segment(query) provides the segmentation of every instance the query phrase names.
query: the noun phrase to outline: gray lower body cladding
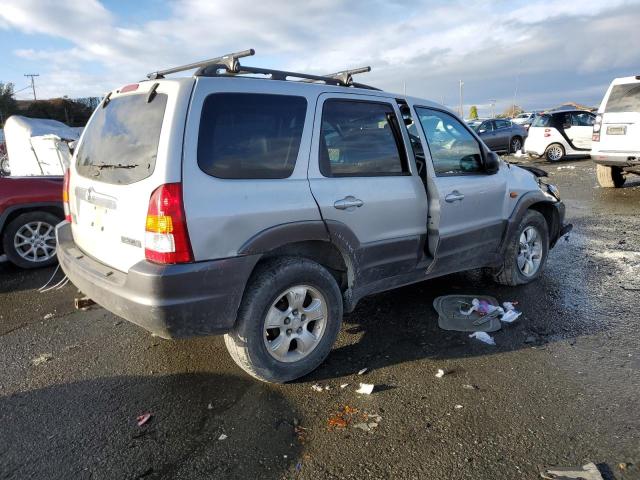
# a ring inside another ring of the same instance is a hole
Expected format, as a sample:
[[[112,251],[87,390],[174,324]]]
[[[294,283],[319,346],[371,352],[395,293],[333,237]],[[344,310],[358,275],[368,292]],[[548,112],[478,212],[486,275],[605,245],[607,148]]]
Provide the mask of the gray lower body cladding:
[[[159,265],[141,261],[124,273],[111,268],[99,262],[80,251],[73,240],[70,223],[64,222],[57,226],[58,257],[61,268],[78,288],[97,303],[115,314],[163,338],[176,338],[226,333],[234,326],[238,309],[246,283],[260,255],[250,255],[218,260],[176,265]]]

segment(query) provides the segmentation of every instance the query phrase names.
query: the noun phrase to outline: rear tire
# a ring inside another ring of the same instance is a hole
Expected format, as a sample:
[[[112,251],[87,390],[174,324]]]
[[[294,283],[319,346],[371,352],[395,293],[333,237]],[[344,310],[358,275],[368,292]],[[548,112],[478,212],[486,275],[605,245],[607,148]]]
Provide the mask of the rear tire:
[[[510,239],[505,252],[502,266],[494,274],[494,280],[501,285],[514,286],[530,283],[539,277],[544,269],[548,255],[549,247],[549,238],[548,227],[545,217],[539,212],[535,210],[529,210],[524,216],[518,228]],[[525,246],[527,237],[532,239],[531,246]],[[527,235],[534,232],[537,237]]]
[[[42,211],[31,211],[20,215],[10,222],[4,231],[2,240],[4,251],[10,261],[18,267],[29,269],[44,267],[52,265],[57,262],[55,236],[55,226],[62,220],[51,213]]]
[[[549,145],[545,151],[544,155],[548,162],[556,162],[562,160],[565,156],[566,153],[564,147],[560,144],[554,143]]]
[[[342,295],[334,277],[322,266],[310,260],[296,257],[282,257],[270,261],[259,267],[247,284],[234,329],[224,336],[226,346],[233,360],[251,376],[265,382],[282,383],[294,380],[315,370],[327,357],[340,330],[343,312]],[[322,324],[320,329],[303,323],[305,311],[312,318],[311,303],[295,308],[295,301],[289,301],[288,293],[304,289],[314,294],[314,301],[321,307],[322,314],[317,316]],[[281,327],[268,328],[281,311],[281,321],[288,324]],[[287,342],[285,349],[276,348],[276,344]],[[301,348],[308,341],[311,348]],[[308,331],[316,334],[312,337],[308,335]]]
[[[518,136],[515,136],[510,140],[509,153],[516,153],[520,150],[522,149],[523,145],[522,138]]]
[[[600,186],[606,188],[618,188],[623,186],[625,182],[625,177],[623,172],[620,167],[615,167],[596,164],[596,169],[597,179]]]

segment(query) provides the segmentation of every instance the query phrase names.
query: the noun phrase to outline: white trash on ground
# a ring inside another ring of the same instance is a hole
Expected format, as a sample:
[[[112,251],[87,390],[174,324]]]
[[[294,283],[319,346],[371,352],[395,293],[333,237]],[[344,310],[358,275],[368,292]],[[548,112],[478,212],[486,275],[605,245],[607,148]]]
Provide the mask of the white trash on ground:
[[[435,375],[437,378],[441,378],[445,376],[446,373],[445,370],[442,369],[438,369],[437,373]]]
[[[468,336],[471,338],[474,338],[480,341],[489,345],[496,345],[495,340],[488,333],[484,332],[475,332]]]
[[[370,395],[373,391],[375,386],[372,384],[361,383],[360,382],[359,387],[356,391],[356,393]]]
[[[568,479],[595,480],[604,480],[596,465],[592,461],[580,467],[546,467],[539,473],[543,479],[563,479],[570,480]]]

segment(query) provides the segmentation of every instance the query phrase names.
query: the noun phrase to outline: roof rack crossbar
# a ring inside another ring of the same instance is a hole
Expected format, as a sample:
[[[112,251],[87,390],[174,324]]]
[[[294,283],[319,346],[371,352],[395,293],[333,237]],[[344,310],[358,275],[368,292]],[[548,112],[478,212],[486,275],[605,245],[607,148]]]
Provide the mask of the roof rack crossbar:
[[[183,71],[194,69],[199,69],[197,73],[211,65],[223,65],[228,71],[232,72],[237,71],[240,65],[237,59],[254,55],[255,51],[254,48],[242,51],[228,54],[211,59],[180,66],[154,72],[148,74],[146,77],[152,80],[162,78],[166,75]]]
[[[198,70],[195,75],[198,76],[218,76],[244,74],[255,74],[268,75],[275,80],[286,80],[290,77],[299,79],[303,82],[323,82],[330,85],[341,86],[353,86],[359,88],[377,90],[377,88],[358,83],[354,83],[350,75],[367,71],[370,71],[370,67],[364,67],[350,71],[340,72],[329,75],[318,75],[303,73],[240,65],[236,71],[231,71],[223,64],[211,64]],[[349,75],[349,77],[343,76],[343,74]],[[222,75],[218,72],[222,70]]]
[[[367,73],[371,71],[371,66],[365,66],[361,67],[342,71],[326,75],[321,75],[324,77],[328,77],[338,79],[343,84],[348,86],[353,84],[353,75],[363,73]]]

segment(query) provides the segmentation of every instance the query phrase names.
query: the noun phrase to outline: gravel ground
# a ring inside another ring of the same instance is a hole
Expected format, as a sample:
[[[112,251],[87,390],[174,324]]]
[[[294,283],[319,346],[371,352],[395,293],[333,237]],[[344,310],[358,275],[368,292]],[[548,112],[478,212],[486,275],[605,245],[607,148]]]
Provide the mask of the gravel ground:
[[[540,465],[580,465],[593,460],[608,479],[640,479],[640,362],[637,306],[640,298],[640,178],[632,179],[624,189],[608,190],[597,187],[593,163],[587,160],[538,165],[547,169],[565,199],[574,232],[551,252],[545,275],[533,285],[513,288],[499,287],[480,272],[456,274],[367,298],[348,316],[330,358],[316,372],[296,383],[279,386],[262,384],[248,378],[231,362],[220,337],[165,342],[97,307],[85,312],[73,311],[73,286],[39,295],[37,288],[46,282],[54,270],[20,271],[5,263],[0,266],[0,479],[134,478],[316,478],[535,479]],[[524,316],[495,334],[496,347],[487,346],[461,333],[439,330],[432,303],[435,296],[457,292],[495,295],[500,300],[518,300]],[[377,385],[372,396],[355,393],[359,381]],[[135,419],[144,412],[153,414],[147,423],[139,427]],[[443,378],[435,378],[439,368],[448,372]],[[364,432],[362,423],[378,424]],[[316,384],[329,389],[318,392],[311,387]]]

